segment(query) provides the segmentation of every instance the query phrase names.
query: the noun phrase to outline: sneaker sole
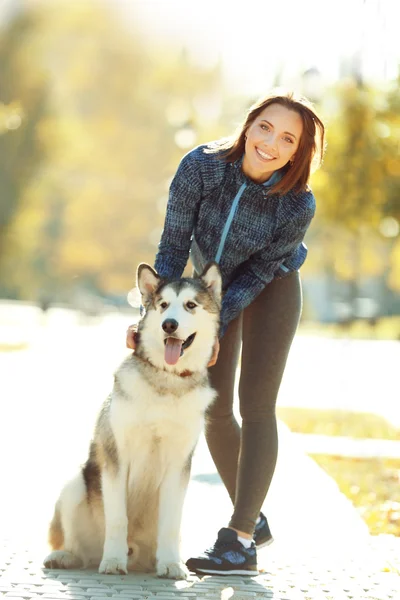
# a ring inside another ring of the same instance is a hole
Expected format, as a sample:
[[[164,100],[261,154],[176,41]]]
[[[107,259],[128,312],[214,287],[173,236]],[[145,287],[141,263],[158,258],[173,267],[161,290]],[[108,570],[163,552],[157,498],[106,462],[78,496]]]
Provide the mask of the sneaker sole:
[[[274,538],[272,536],[270,539],[266,541],[261,543],[260,545],[256,545],[256,549],[259,550],[260,550],[270,545],[274,542]]]
[[[221,575],[225,576],[230,575],[236,575],[255,576],[259,575],[259,571],[257,570],[245,571],[247,570],[238,570],[240,569],[226,571],[207,569],[196,569],[195,572],[197,573],[215,575]]]

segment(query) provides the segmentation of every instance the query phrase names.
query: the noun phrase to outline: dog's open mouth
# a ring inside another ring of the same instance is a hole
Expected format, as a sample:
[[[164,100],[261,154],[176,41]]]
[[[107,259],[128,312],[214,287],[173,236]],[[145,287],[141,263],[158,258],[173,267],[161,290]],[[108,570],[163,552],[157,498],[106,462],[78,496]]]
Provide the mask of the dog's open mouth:
[[[170,365],[175,365],[184,352],[193,342],[197,333],[192,333],[186,340],[182,340],[174,337],[169,337],[165,338],[164,342],[165,346],[165,362]]]

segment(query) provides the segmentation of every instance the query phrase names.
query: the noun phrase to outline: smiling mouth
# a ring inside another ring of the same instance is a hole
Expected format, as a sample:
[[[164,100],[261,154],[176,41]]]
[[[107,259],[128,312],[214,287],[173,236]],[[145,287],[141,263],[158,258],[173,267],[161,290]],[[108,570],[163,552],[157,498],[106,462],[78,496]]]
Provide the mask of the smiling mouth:
[[[171,365],[175,365],[183,354],[186,349],[190,347],[194,340],[197,333],[192,333],[186,340],[182,340],[174,337],[166,337],[164,340],[165,349],[165,353],[164,358],[166,363]]]
[[[256,146],[256,151],[258,155],[263,161],[267,161],[269,162],[276,159],[276,158],[268,153],[262,151],[258,148]]]

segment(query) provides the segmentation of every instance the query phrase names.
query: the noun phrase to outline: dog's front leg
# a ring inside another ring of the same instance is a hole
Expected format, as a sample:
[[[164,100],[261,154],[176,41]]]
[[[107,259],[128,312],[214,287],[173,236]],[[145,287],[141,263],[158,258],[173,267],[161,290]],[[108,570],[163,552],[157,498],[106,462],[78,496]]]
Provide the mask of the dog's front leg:
[[[179,466],[169,467],[163,479],[160,487],[159,506],[159,518],[157,548],[156,558],[157,560],[157,575],[160,577],[166,577],[174,579],[185,579],[189,576],[189,572],[187,568],[180,558],[180,534],[183,506],[185,496],[189,480],[191,458],[185,466],[179,470]]]
[[[99,569],[99,573],[118,573],[127,574],[127,557],[128,553],[127,534],[127,528],[128,524],[126,503],[127,465],[119,465],[118,471],[108,468],[104,468],[102,472],[102,488],[104,508],[105,528],[105,540],[102,560]]]

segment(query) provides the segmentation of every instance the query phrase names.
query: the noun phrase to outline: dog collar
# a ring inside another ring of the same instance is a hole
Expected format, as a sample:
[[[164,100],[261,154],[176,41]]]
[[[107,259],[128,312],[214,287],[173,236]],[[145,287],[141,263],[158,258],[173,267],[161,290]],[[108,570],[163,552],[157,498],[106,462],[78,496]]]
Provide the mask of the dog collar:
[[[164,371],[169,373],[178,377],[184,378],[189,377],[193,375],[193,372],[186,370],[181,373],[173,373],[175,372],[166,371],[166,369],[163,369]],[[156,368],[151,362],[150,360],[143,358],[139,356],[134,352],[131,354],[137,359],[141,360],[143,362],[148,363],[151,367]]]

